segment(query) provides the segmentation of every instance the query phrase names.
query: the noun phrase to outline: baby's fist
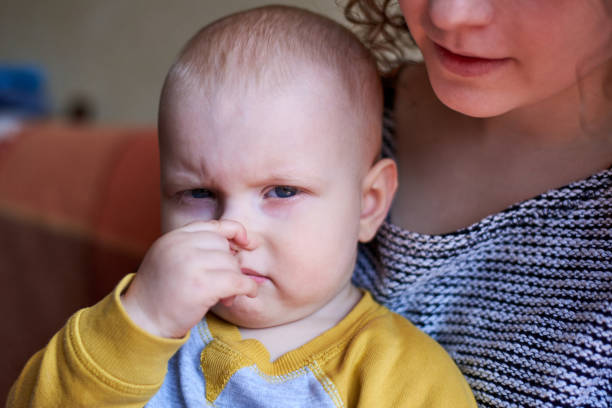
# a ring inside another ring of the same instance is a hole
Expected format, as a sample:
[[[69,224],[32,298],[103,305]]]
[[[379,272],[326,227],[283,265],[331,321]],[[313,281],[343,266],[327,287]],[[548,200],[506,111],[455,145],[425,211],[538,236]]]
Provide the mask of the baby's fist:
[[[240,223],[228,220],[195,222],[169,232],[158,239],[150,248],[133,280],[122,298],[122,302],[130,318],[140,327],[151,334],[168,338],[179,338],[184,336],[193,326],[199,322],[209,309],[221,300],[240,295],[256,296],[257,284],[251,279],[241,273],[237,258],[233,254],[233,247],[248,250],[254,249],[254,245],[249,242],[245,229]]]

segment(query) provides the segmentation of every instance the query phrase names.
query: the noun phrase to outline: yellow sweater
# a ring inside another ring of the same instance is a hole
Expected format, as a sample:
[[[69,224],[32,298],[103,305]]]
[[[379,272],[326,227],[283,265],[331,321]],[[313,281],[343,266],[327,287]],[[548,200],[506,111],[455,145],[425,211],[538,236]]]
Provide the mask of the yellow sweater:
[[[353,310],[336,326],[311,341],[271,362],[263,345],[256,340],[242,340],[237,328],[211,315],[193,330],[189,342],[201,350],[202,372],[202,398],[206,398],[206,405],[235,406],[224,389],[237,389],[236,378],[243,377],[246,370],[265,379],[261,386],[262,390],[269,384],[288,384],[287,380],[309,374],[329,398],[330,406],[345,407],[476,407],[470,389],[452,360],[439,345],[400,316],[379,305],[366,293]],[[146,333],[133,324],[122,307],[118,296],[131,281],[128,275],[117,287],[113,293],[94,306],[77,312],[47,346],[32,357],[11,390],[6,407],[142,407],[152,398],[152,405],[164,406],[164,392],[181,370],[173,370],[166,376],[169,360],[176,353],[174,360],[190,346],[176,352],[189,339],[175,340],[159,338]],[[267,398],[262,406],[273,406],[274,388]],[[279,393],[287,392],[287,388],[280,387]],[[165,387],[156,395],[163,382]],[[312,384],[303,390],[314,389]]]

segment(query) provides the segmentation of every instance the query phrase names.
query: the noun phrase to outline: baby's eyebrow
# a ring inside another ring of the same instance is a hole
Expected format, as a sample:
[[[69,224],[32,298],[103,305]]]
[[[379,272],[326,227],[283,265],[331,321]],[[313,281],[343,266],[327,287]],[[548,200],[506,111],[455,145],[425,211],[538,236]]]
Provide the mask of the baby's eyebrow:
[[[324,178],[317,175],[312,172],[304,171],[304,169],[298,168],[289,168],[282,171],[273,171],[269,173],[261,180],[259,180],[259,183],[269,184],[305,186],[321,184],[324,180]]]
[[[194,188],[201,187],[205,184],[206,178],[201,174],[182,168],[166,168],[162,173],[161,181],[162,189],[167,192],[176,192],[188,188]]]

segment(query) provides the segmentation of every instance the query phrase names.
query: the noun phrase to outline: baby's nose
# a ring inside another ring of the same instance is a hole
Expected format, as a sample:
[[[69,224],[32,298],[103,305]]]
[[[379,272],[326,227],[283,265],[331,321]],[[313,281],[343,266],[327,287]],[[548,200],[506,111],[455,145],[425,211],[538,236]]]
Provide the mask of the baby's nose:
[[[232,202],[226,204],[224,207],[223,212],[220,218],[222,220],[231,220],[240,224],[245,229],[248,242],[245,246],[233,244],[232,251],[237,250],[252,250],[259,246],[261,241],[258,231],[259,222],[255,213],[248,205],[241,204],[241,203]]]
[[[257,234],[249,234],[247,231],[247,235],[248,243],[245,245],[238,245],[237,243],[230,241],[230,250],[233,255],[237,256],[242,253],[246,251],[247,252],[253,251],[260,247],[261,243],[261,240]]]
[[[238,222],[247,228],[250,223],[251,215],[251,209],[246,200],[242,199],[226,199],[222,204],[220,209],[222,213],[218,214],[220,220],[226,219],[231,220]]]

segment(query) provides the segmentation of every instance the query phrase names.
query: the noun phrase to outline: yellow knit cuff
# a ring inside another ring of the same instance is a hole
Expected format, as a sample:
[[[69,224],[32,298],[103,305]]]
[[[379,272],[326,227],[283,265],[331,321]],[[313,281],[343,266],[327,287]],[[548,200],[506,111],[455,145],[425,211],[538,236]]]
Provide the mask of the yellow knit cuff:
[[[160,386],[165,376],[169,359],[188,340],[188,335],[181,339],[170,339],[154,336],[139,328],[129,317],[120,300],[120,295],[130,283],[134,275],[130,274],[123,278],[114,291],[94,306],[83,310],[72,318],[71,339],[79,358],[100,380],[108,382],[110,386],[124,388],[128,391],[138,391],[139,387],[149,388]]]

